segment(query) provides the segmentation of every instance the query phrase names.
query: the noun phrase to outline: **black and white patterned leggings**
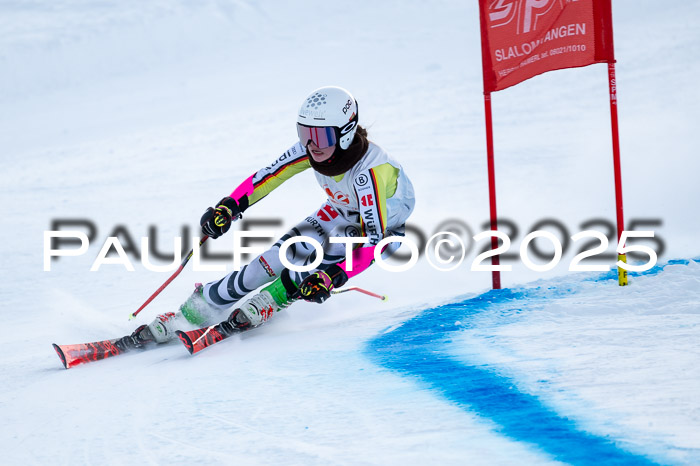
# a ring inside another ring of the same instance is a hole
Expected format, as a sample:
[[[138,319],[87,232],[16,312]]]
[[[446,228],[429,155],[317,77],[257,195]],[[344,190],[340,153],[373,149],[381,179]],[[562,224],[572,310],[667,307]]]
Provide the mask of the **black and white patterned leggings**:
[[[333,264],[341,262],[345,259],[346,245],[342,243],[329,243],[329,237],[356,237],[361,235],[361,226],[344,218],[327,201],[315,212],[299,223],[277,241],[273,246],[237,271],[232,272],[218,281],[207,283],[204,287],[204,296],[206,301],[220,308],[228,308],[255,289],[279,278],[285,267],[279,259],[280,248],[285,241],[296,236],[306,236],[317,241],[323,246],[324,256],[317,269],[306,272],[296,272],[289,270],[290,278],[297,284],[316,270],[323,270]],[[317,253],[313,245],[306,242],[298,242],[290,245],[286,252],[286,259],[294,265],[303,266],[314,262],[317,258]]]

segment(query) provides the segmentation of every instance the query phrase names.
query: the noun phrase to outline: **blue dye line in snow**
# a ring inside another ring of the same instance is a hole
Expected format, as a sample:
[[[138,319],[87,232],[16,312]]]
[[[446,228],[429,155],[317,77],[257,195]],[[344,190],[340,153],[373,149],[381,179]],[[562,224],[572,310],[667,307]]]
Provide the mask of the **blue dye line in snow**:
[[[377,363],[400,373],[416,378],[470,412],[474,412],[497,423],[497,432],[518,441],[532,443],[558,460],[573,464],[587,465],[608,464],[632,464],[636,465],[657,464],[649,459],[626,451],[617,446],[613,440],[593,435],[578,428],[575,422],[546,407],[537,397],[518,391],[511,380],[477,365],[469,365],[448,355],[444,346],[451,342],[450,333],[472,327],[471,318],[495,305],[512,304],[514,308],[521,307],[532,298],[544,298],[541,288],[510,290],[493,290],[465,301],[426,310],[418,316],[368,342],[366,353]],[[574,290],[551,288],[545,290],[548,298],[573,294]],[[597,281],[617,280],[617,271],[612,271],[593,279]],[[629,273],[633,276],[658,274],[664,266],[657,266],[643,273]],[[689,264],[688,260],[675,260],[667,264]]]
[[[691,260],[681,259],[670,260],[666,263],[662,265],[656,265],[647,271],[641,272],[628,272],[628,277],[651,276],[656,275],[662,271],[668,265],[689,265],[690,261],[700,263],[700,258],[692,259]],[[598,282],[609,280],[617,280],[618,278],[616,269],[615,269],[590,280]]]

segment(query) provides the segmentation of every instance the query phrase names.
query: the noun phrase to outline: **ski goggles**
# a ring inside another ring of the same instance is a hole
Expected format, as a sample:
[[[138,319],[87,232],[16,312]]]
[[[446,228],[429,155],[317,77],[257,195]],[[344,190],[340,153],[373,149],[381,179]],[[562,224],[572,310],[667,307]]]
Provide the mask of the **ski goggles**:
[[[339,129],[335,127],[318,127],[308,126],[298,123],[297,127],[299,139],[302,145],[306,147],[311,140],[320,149],[324,149],[335,145],[339,139],[338,137]]]

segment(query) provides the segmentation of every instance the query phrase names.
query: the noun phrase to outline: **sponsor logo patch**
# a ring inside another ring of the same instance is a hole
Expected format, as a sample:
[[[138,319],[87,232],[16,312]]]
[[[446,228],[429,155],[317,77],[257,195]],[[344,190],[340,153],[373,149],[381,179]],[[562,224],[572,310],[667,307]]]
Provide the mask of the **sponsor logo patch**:
[[[260,256],[259,258],[259,262],[269,277],[275,277],[276,275],[272,268],[270,266],[264,258],[264,257]]]

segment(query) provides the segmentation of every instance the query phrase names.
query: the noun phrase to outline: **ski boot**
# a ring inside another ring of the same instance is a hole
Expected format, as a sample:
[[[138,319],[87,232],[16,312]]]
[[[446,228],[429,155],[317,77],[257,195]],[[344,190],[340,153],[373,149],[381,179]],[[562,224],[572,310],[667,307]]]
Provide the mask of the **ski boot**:
[[[234,333],[247,330],[252,328],[251,323],[245,315],[240,309],[235,309],[231,314],[228,319],[220,324],[221,329],[226,335],[230,335]]]
[[[146,327],[157,344],[158,343],[164,343],[170,341],[175,338],[175,331],[178,330],[176,323],[179,319],[175,313],[171,312],[159,315]]]
[[[159,315],[148,326],[154,340],[158,343],[164,343],[172,340],[176,338],[176,331],[182,328],[184,323],[183,318],[189,323],[199,327],[208,322],[219,320],[221,311],[205,301],[203,294],[203,285],[200,283],[196,283],[194,292],[190,296],[180,307],[178,313],[171,312]]]
[[[115,341],[114,344],[122,351],[126,351],[143,348],[147,344],[156,342],[150,330],[146,324],[140,326],[130,335],[125,336]]]
[[[235,321],[236,328],[249,327],[255,327],[269,320],[273,315],[289,306],[294,300],[290,297],[296,288],[290,293],[287,289],[292,287],[284,284],[282,279],[278,279],[266,287],[259,293],[246,301],[233,312],[229,318],[230,322]],[[291,282],[293,287],[297,286]]]

